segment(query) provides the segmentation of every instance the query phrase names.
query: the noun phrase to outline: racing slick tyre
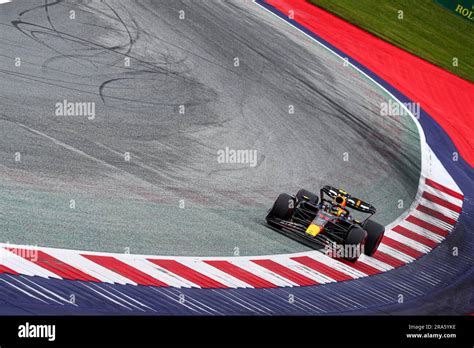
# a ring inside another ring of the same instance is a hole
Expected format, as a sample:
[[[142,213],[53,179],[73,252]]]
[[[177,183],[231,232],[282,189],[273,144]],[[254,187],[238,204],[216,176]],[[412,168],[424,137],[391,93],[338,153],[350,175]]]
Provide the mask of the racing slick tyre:
[[[383,238],[385,230],[384,226],[376,222],[371,220],[367,220],[362,226],[367,233],[367,237],[365,245],[364,252],[366,255],[370,256],[374,255],[377,250],[379,245]]]
[[[293,212],[294,208],[294,198],[288,194],[283,193],[278,196],[274,204],[268,215],[270,217],[276,218],[284,220],[288,220],[291,216]]]
[[[354,226],[349,230],[344,246],[346,246],[345,250],[343,258],[351,262],[355,262],[365,249],[365,245],[367,237],[367,232],[359,226]],[[350,246],[349,249],[347,246]]]
[[[319,197],[315,194],[311,192],[304,189],[300,189],[296,195],[296,199],[298,203],[299,202],[303,200],[305,200],[315,205],[317,205],[319,200]]]

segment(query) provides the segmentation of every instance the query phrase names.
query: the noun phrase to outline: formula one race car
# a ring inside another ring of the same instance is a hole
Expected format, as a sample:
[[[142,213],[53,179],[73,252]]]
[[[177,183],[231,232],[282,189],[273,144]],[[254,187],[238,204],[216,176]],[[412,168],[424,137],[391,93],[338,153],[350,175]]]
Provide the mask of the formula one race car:
[[[280,194],[266,217],[267,224],[288,236],[314,248],[325,247],[331,256],[355,262],[362,253],[371,256],[376,252],[385,232],[384,226],[369,219],[375,214],[376,210],[373,206],[357,198],[353,197],[345,191],[326,185],[320,189],[320,198],[315,194],[302,189],[294,196],[284,193]],[[370,214],[364,221],[357,221],[349,212],[348,207],[360,212]],[[325,198],[325,194],[330,197]]]

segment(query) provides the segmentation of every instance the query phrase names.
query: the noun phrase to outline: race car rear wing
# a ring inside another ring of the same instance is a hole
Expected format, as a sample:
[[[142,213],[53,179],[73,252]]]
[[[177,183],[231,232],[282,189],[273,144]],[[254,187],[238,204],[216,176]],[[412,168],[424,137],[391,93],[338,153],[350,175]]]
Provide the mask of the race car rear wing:
[[[338,196],[342,196],[346,198],[346,206],[354,209],[358,211],[370,214],[375,214],[377,209],[373,206],[357,198],[353,197],[345,191],[338,189],[328,185],[324,185],[321,189],[320,195],[322,200],[324,192],[332,198],[334,198]]]

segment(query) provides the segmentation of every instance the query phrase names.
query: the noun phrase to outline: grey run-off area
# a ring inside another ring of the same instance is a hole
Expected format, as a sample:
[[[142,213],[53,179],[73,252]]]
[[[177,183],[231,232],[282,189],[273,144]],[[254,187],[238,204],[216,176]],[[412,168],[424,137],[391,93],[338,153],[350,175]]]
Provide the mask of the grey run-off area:
[[[420,144],[416,126],[409,116],[381,116],[381,104],[390,102],[389,96],[369,80],[318,44],[250,1],[31,1],[15,0],[0,6],[0,241],[12,243],[102,251],[174,255],[250,255],[297,252],[307,248],[269,229],[263,224],[266,211],[280,192],[294,193],[302,187],[316,192],[323,183],[338,186],[378,207],[377,221],[388,224],[409,207],[416,193],[420,169]],[[257,155],[254,163],[227,163],[218,159],[218,152],[234,150],[247,150]],[[94,114],[71,115],[57,110],[56,104],[66,102],[94,105]]]

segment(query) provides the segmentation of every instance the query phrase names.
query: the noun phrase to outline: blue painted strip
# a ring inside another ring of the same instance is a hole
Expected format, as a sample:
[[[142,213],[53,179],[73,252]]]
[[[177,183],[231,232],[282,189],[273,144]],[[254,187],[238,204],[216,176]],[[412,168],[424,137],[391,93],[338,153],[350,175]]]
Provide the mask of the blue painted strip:
[[[465,200],[461,216],[453,232],[439,247],[415,262],[385,273],[346,282],[304,287],[265,289],[180,289],[112,284],[92,284],[86,282],[0,274],[0,314],[17,315],[31,314],[46,315],[83,314],[102,315],[144,315],[303,315],[400,313],[407,314],[463,314],[474,310],[472,285],[474,277],[474,240],[473,236],[474,226],[474,192],[473,185],[474,171],[461,157],[457,163],[450,160],[456,148],[445,132],[425,111],[421,110],[420,122],[426,134],[427,142],[464,193]],[[411,102],[408,98],[362,65],[313,33],[281,13],[263,1],[256,2],[266,8],[344,57],[379,83],[402,102]],[[24,291],[34,294],[24,283],[44,293],[43,287],[67,299],[74,294],[77,306],[64,302],[59,304],[37,294],[37,300],[12,287],[9,283],[13,283]],[[459,256],[453,256],[452,247],[459,247]],[[402,294],[404,303],[398,303]],[[14,283],[15,278],[23,283]],[[97,294],[107,294],[109,298]]]

